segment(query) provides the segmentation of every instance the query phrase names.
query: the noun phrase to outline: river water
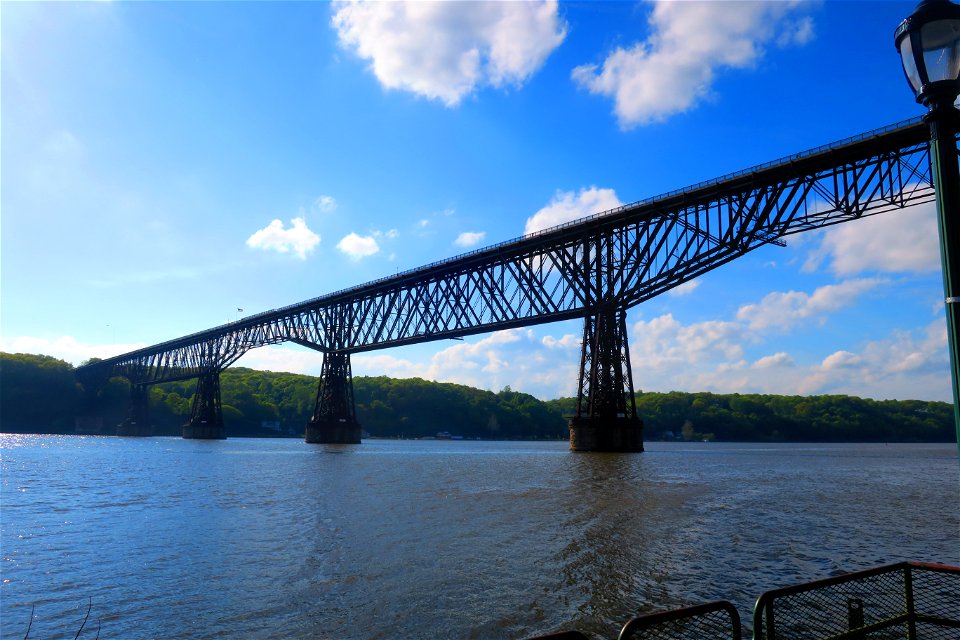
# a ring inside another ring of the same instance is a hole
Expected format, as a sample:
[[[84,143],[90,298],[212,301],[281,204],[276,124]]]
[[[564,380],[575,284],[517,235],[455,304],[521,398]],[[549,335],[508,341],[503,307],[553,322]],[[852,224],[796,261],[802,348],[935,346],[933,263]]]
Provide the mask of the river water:
[[[764,590],[901,560],[960,564],[960,468],[955,445],[797,445],[649,443],[646,454],[569,453],[566,443],[370,440],[359,446],[308,445],[296,439],[234,439],[222,441],[2,435],[0,439],[0,581],[0,637],[23,639],[34,607],[32,638],[74,638],[89,604],[92,616],[82,637],[94,637],[99,619],[100,638],[337,638],[519,638],[569,627],[612,639],[626,619],[638,613],[723,598],[733,600],[748,623],[754,599]]]

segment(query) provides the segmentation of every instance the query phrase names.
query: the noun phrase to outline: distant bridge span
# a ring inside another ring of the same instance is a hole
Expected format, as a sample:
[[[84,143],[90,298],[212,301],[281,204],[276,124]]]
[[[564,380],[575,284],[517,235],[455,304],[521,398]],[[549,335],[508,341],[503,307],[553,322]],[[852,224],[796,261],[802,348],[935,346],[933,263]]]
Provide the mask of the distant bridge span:
[[[918,118],[785,158],[392,276],[79,367],[76,375],[87,382],[122,375],[132,383],[131,411],[120,432],[138,435],[150,421],[146,412],[147,385],[190,378],[199,379],[190,420],[184,427],[184,437],[225,438],[220,404],[219,373],[252,348],[290,341],[325,353],[315,412],[307,426],[307,442],[359,442],[360,428],[354,413],[350,353],[584,317],[577,413],[571,420],[571,447],[586,450],[642,450],[642,423],[636,414],[625,321],[626,310],[766,244],[781,244],[784,236],[934,200],[926,126]]]

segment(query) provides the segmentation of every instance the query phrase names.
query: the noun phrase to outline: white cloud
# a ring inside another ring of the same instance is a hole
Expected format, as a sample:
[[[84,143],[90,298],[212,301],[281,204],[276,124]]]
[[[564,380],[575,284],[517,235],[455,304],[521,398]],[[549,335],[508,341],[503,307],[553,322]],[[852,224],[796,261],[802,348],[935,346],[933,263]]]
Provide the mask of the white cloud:
[[[945,400],[950,398],[950,381],[947,357],[945,322],[941,318],[927,326],[911,331],[895,331],[884,339],[868,342],[855,350],[841,349],[815,362],[798,363],[795,356],[784,351],[759,358],[751,364],[741,355],[749,340],[763,344],[763,338],[751,333],[741,323],[699,323],[684,325],[668,314],[648,321],[639,321],[632,325],[630,336],[635,388],[650,391],[710,391],[720,393],[768,393],[792,395],[825,394],[845,394],[876,398]]]
[[[767,369],[781,367],[790,367],[795,366],[794,360],[785,352],[778,352],[778,353],[760,358],[751,365],[753,369]]]
[[[567,28],[559,16],[557,1],[543,2],[335,2],[332,24],[342,45],[370,63],[370,68],[383,86],[389,89],[400,89],[455,107],[478,88],[486,85],[497,87],[522,84],[541,67],[549,56],[564,40]]]
[[[363,375],[378,376],[383,375],[395,378],[409,378],[418,377],[426,379],[427,373],[427,365],[416,361],[395,356],[388,352],[379,351],[356,354],[351,357],[351,365],[354,376]]]
[[[935,207],[932,202],[900,211],[890,212],[835,226],[822,232],[822,241],[810,254],[804,266],[805,271],[815,271],[824,260],[829,260],[829,270],[838,275],[847,276],[869,271],[901,273],[906,272],[913,273],[934,272],[940,270],[938,233]]]
[[[323,213],[329,213],[335,211],[337,207],[337,203],[334,197],[327,195],[321,195],[314,200],[313,205],[314,210]]]
[[[710,321],[685,325],[669,314],[632,323],[630,335],[631,353],[636,387],[652,391],[688,390],[727,393],[768,393],[791,394],[840,393],[879,398],[900,398],[941,399],[949,396],[946,354],[946,330],[942,317],[928,326],[914,331],[895,331],[887,339],[847,345],[824,357],[807,350],[791,353],[781,345],[783,329],[798,325],[803,320],[824,320],[828,314],[855,303],[856,297],[887,282],[879,279],[859,279],[821,287],[812,292],[772,292],[755,304],[742,305],[733,321]],[[778,350],[749,362],[746,351],[760,349],[772,343]]]
[[[235,365],[254,369],[319,376],[322,372],[323,354],[317,351],[299,347],[279,346],[266,346],[250,350],[237,360]]]
[[[0,350],[9,353],[26,353],[52,356],[78,366],[84,361],[94,357],[104,359],[146,347],[146,343],[131,343],[99,344],[84,343],[71,336],[62,336],[53,339],[27,336],[1,336],[0,341]]]
[[[820,287],[811,294],[798,291],[774,292],[766,295],[760,303],[741,306],[737,313],[737,318],[745,322],[751,330],[779,329],[784,330],[796,325],[802,321],[823,316],[828,313],[854,304],[856,297],[888,281],[875,278],[865,278],[845,281],[839,284]]]
[[[523,337],[523,330],[512,329],[494,332],[476,342],[469,342],[465,341],[445,349],[433,356],[428,372],[429,378],[436,379],[440,376],[449,375],[453,372],[466,369],[483,372],[485,374],[499,374],[508,370],[508,362],[502,351],[503,346],[520,341]]]
[[[337,248],[352,260],[356,261],[375,254],[379,252],[380,248],[376,240],[373,236],[361,236],[352,232],[346,236],[337,244]]]
[[[515,390],[532,394],[544,399],[573,395],[576,391],[578,359],[566,348],[553,348],[562,345],[568,347],[579,344],[576,336],[568,335],[558,340],[549,336],[539,339],[532,329],[513,329],[494,332],[474,342],[467,339],[432,354],[428,359],[419,361],[385,354],[358,354],[352,358],[354,375],[388,375],[396,377],[421,377],[427,379],[462,384],[495,391],[509,385]]]
[[[687,368],[693,363],[721,360],[739,360],[743,354],[742,344],[747,338],[741,323],[722,321],[710,321],[684,326],[669,313],[648,321],[640,320],[632,326],[631,345],[631,356],[634,362],[643,363],[644,369]]]
[[[588,188],[582,188],[579,193],[557,191],[550,203],[538,211],[526,221],[524,234],[527,235],[597,213],[618,207],[622,205],[613,189],[599,188],[592,186]]]
[[[579,350],[581,346],[581,335],[573,334],[566,334],[559,339],[558,339],[548,335],[543,337],[541,341],[542,344],[549,349],[574,349]]]
[[[940,318],[925,327],[912,331],[895,331],[886,339],[868,342],[860,352],[839,351],[828,356],[817,366],[811,368],[797,384],[799,393],[838,393],[879,398],[944,400],[950,397],[950,381],[945,321]]]
[[[700,286],[701,282],[700,280],[692,280],[681,284],[671,289],[666,293],[673,297],[680,297],[690,295]]]
[[[252,248],[276,251],[280,253],[294,252],[301,260],[306,258],[307,253],[311,252],[321,240],[320,236],[309,229],[302,217],[292,218],[290,228],[286,229],[280,219],[275,219],[266,227],[257,231],[247,239],[246,244]]]
[[[804,16],[792,22],[784,21],[784,28],[777,38],[776,42],[779,47],[786,47],[794,45],[804,45],[814,39],[815,32],[813,19],[809,16]]]
[[[454,242],[455,245],[462,247],[469,247],[477,245],[485,238],[486,234],[485,232],[463,232],[458,236]]]
[[[886,360],[881,370],[888,374],[898,374],[931,372],[936,371],[940,363],[945,363],[947,359],[947,332],[945,320],[939,318],[927,326],[919,337],[910,332],[899,331],[895,333],[893,338],[886,341],[871,343],[864,352],[865,358],[875,361]]]
[[[572,72],[573,80],[592,93],[612,97],[615,101],[615,110],[622,128],[664,120],[673,115],[690,109],[710,94],[716,72],[724,68],[748,68],[763,56],[765,45],[771,42],[784,46],[805,43],[813,37],[813,24],[809,17],[794,18],[794,13],[805,6],[801,3],[777,1],[702,2],[677,2],[655,0],[649,19],[652,34],[645,40],[628,49],[618,48],[607,57],[600,68],[594,64],[578,66]]]
[[[824,370],[830,370],[853,367],[861,363],[862,359],[857,355],[845,350],[841,350],[835,352],[823,359],[820,366]]]

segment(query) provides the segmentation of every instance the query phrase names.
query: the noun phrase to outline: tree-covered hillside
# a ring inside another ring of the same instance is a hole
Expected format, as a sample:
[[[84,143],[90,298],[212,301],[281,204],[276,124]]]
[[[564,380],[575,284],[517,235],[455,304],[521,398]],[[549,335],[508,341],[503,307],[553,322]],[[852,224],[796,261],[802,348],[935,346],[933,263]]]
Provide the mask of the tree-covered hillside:
[[[637,394],[638,412],[644,421],[646,439],[755,441],[955,441],[952,408],[948,403],[919,401],[878,401],[845,396],[786,396],[671,392]],[[430,382],[416,378],[359,377],[354,380],[357,417],[366,432],[375,437],[426,437],[444,431],[467,438],[500,439],[567,438],[567,417],[574,412],[574,399],[566,398],[543,402],[529,395],[506,388],[496,393],[455,384]],[[0,431],[30,433],[74,433],[79,424],[79,431],[111,433],[125,415],[130,384],[117,377],[98,389],[86,389],[75,381],[72,365],[46,356],[0,353]],[[260,371],[236,367],[221,373],[223,410],[229,436],[300,436],[314,406],[318,379],[310,376]],[[189,416],[195,381],[179,381],[150,387],[150,416],[156,435],[177,435]]]

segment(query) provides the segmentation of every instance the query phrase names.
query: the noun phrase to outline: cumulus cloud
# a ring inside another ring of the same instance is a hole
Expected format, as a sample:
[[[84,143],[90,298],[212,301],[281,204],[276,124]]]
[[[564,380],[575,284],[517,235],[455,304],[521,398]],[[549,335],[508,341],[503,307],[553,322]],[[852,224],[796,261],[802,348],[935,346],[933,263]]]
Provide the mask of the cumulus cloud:
[[[337,209],[337,203],[334,197],[327,195],[321,195],[314,200],[313,205],[314,210],[323,213],[330,213]]]
[[[276,251],[280,253],[293,253],[301,259],[305,259],[307,254],[312,251],[321,240],[320,236],[309,229],[302,217],[292,218],[290,228],[285,228],[281,220],[275,219],[266,227],[257,231],[247,239],[246,243],[250,248]]]
[[[104,359],[146,347],[147,343],[90,343],[82,342],[71,336],[62,336],[54,338],[47,338],[27,336],[0,336],[0,351],[11,353],[26,353],[52,356],[78,366],[84,361],[94,357]]]
[[[421,377],[426,379],[463,384],[496,391],[508,385],[515,389],[546,399],[572,395],[576,392],[578,359],[569,350],[579,339],[570,334],[558,340],[549,336],[540,339],[532,329],[512,329],[492,333],[474,341],[468,339],[436,352],[426,360],[399,357],[382,353],[357,354],[352,360],[354,375],[389,375],[399,377]],[[554,348],[562,345],[569,348]]]
[[[743,344],[747,338],[742,325],[736,322],[722,321],[708,321],[685,326],[669,313],[648,321],[639,320],[632,327],[631,345],[633,359],[649,369],[687,367],[692,363],[720,360],[731,361],[739,360],[743,354]]]
[[[592,186],[588,188],[582,188],[578,193],[557,191],[552,200],[526,221],[524,234],[527,235],[600,212],[622,206],[621,202],[613,189],[599,188]]]
[[[579,350],[581,346],[581,335],[577,334],[566,334],[558,339],[552,336],[544,336],[541,341],[542,344],[549,349],[574,349]]]
[[[854,367],[862,362],[862,357],[845,350],[841,350],[835,352],[823,359],[820,366],[824,370],[831,370]]]
[[[814,271],[826,260],[831,271],[837,275],[848,276],[868,271],[895,273],[913,273],[934,272],[940,270],[938,233],[935,206],[932,202],[900,211],[890,212],[835,226],[822,232],[822,241],[810,254],[804,265],[805,271]]]
[[[946,328],[942,317],[927,326],[913,331],[896,331],[885,339],[868,342],[860,352],[838,351],[828,356],[817,366],[811,368],[797,386],[800,393],[838,393],[882,398],[943,400],[951,397]]]
[[[462,232],[453,243],[456,245],[462,247],[471,247],[480,243],[485,238],[486,232]]]
[[[373,236],[361,236],[353,232],[346,236],[336,245],[339,250],[345,254],[352,260],[357,261],[363,258],[374,255],[381,250],[376,240]]]
[[[820,287],[811,294],[798,291],[780,292],[773,292],[765,296],[760,303],[741,306],[737,313],[737,318],[746,323],[751,330],[779,329],[787,329],[803,321],[816,318],[821,318],[826,314],[854,304],[857,297],[888,281],[874,277],[850,280],[837,284]]]
[[[926,327],[912,331],[895,331],[885,339],[850,345],[823,356],[806,350],[800,354],[787,352],[779,343],[784,329],[798,325],[803,319],[824,321],[829,314],[855,302],[855,298],[886,282],[878,279],[860,279],[821,287],[811,292],[772,292],[755,304],[742,305],[732,321],[717,320],[685,324],[669,313],[647,320],[641,319],[630,325],[630,341],[636,387],[652,391],[686,390],[725,393],[771,393],[790,394],[843,393],[868,397],[938,399],[949,397],[946,354],[946,330],[942,318]],[[748,354],[772,344],[780,348],[752,360]]]
[[[571,74],[574,81],[592,93],[614,98],[616,116],[623,128],[664,120],[675,114],[685,112],[709,95],[717,72],[725,68],[749,68],[762,58],[767,44],[783,46],[807,43],[813,36],[813,23],[809,17],[797,15],[806,5],[796,2],[770,1],[706,2],[702,1],[678,2],[655,0],[649,19],[651,36],[627,49],[621,47],[610,53],[601,66],[589,64],[576,67]]]
[[[752,368],[757,369],[768,369],[780,367],[790,367],[795,366],[795,363],[791,356],[785,352],[778,352],[778,353],[760,358],[752,364]]]
[[[822,394],[845,394],[877,398],[944,400],[951,396],[945,324],[941,318],[925,327],[910,331],[896,331],[882,339],[868,342],[855,350],[842,349],[812,362],[798,362],[795,356],[783,351],[759,358],[752,363],[743,357],[744,346],[752,343],[763,345],[765,338],[749,331],[743,323],[694,323],[686,326],[668,314],[646,321],[642,320],[632,324],[630,337],[635,387],[648,391],[710,391],[720,393],[771,393],[791,395]]]
[[[281,346],[266,346],[250,350],[237,360],[235,365],[254,369],[278,372],[298,373],[298,374],[319,376],[322,372],[323,354],[317,351],[299,347]]]
[[[700,280],[692,280],[681,284],[669,290],[668,295],[675,297],[680,297],[690,295],[700,286],[701,282]]]
[[[335,2],[332,21],[341,45],[370,63],[370,68],[383,87],[407,91],[454,107],[481,86],[520,86],[539,69],[565,38],[566,26],[560,18],[556,0],[530,2]]]

